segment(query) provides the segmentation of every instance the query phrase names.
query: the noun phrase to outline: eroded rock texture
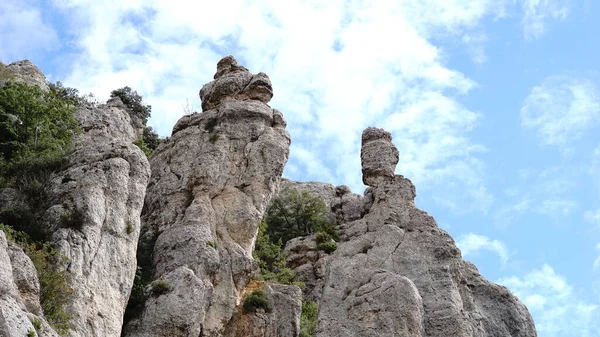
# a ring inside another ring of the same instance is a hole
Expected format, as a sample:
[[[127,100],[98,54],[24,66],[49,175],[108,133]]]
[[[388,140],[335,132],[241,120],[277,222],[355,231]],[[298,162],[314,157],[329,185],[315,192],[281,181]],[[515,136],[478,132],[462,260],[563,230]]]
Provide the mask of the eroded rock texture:
[[[58,336],[49,325],[43,316],[39,300],[40,292],[39,282],[34,265],[21,248],[8,242],[4,233],[0,230],[0,336],[7,337],[19,337],[26,336],[30,331],[35,332],[36,330],[32,322],[37,319],[41,324],[41,329],[37,332],[37,336],[52,337]]]
[[[119,99],[113,99],[106,104],[96,107],[88,106],[80,109],[75,116],[80,123],[82,133],[75,138],[75,151],[70,157],[68,167],[54,176],[51,182],[50,191],[52,206],[46,211],[44,216],[53,233],[52,238],[57,248],[70,259],[68,270],[72,276],[75,297],[68,310],[73,316],[72,322],[75,327],[71,333],[75,336],[120,336],[124,311],[132,287],[136,266],[135,255],[140,228],[140,218],[146,187],[150,173],[149,164],[143,152],[132,143],[140,131],[134,128],[132,118]]]
[[[271,306],[271,311],[267,312],[262,309],[258,309],[254,312],[244,313],[241,306],[237,308],[236,312],[224,331],[223,336],[238,337],[295,337],[299,335],[300,329],[300,316],[302,305],[302,292],[299,287],[278,284],[255,282],[251,282],[242,293],[242,298],[246,297],[255,289],[262,289],[266,295]]]
[[[288,158],[290,139],[281,113],[266,104],[272,96],[271,84],[267,76],[261,73],[253,75],[230,56],[219,61],[214,80],[200,90],[203,113],[185,116],[175,124],[170,140],[159,147],[151,159],[152,177],[148,188],[144,215],[143,242],[154,242],[152,264],[153,279],[169,281],[172,290],[164,294],[149,298],[140,316],[129,324],[126,330],[127,336],[220,336],[240,303],[243,289],[257,269],[252,254],[259,224],[267,205],[278,186],[283,168]]]
[[[368,128],[363,133],[361,155],[363,170],[363,181],[369,186],[363,197],[356,197],[347,191],[344,195],[353,196],[336,222],[342,241],[332,256],[317,251],[313,237],[292,239],[286,247],[288,265],[296,269],[298,279],[307,283],[306,295],[319,300],[318,337],[374,336],[465,337],[535,337],[536,333],[532,319],[524,305],[505,288],[485,280],[471,263],[464,261],[452,238],[438,227],[434,219],[414,206],[415,188],[409,180],[394,173],[398,158],[398,151],[391,142],[391,135],[382,129]],[[324,197],[334,215],[340,208],[332,186],[320,183],[293,183],[297,188],[306,189]]]
[[[11,80],[24,82],[30,85],[37,85],[44,91],[48,91],[49,89],[48,83],[45,76],[41,70],[28,60],[21,60],[23,61],[14,62],[8,65],[0,64],[0,86],[4,84],[7,80]]]

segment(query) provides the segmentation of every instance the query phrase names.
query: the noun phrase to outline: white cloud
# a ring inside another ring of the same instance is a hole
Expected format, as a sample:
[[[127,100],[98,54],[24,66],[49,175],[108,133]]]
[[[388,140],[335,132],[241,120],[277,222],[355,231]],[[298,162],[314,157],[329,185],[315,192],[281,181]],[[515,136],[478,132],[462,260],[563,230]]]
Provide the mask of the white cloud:
[[[521,125],[525,128],[534,130],[542,142],[547,145],[554,145],[564,149],[572,142],[582,137],[585,132],[592,128],[600,122],[600,94],[595,83],[587,79],[564,76],[554,76],[546,78],[540,85],[533,88],[521,108]]]
[[[504,226],[514,222],[523,215],[530,213],[535,213],[544,215],[550,218],[566,217],[574,213],[580,206],[578,200],[574,198],[574,193],[581,189],[581,183],[574,179],[583,174],[583,168],[575,165],[567,165],[563,166],[555,166],[544,169],[538,172],[531,169],[521,170],[518,172],[519,178],[518,185],[507,188],[510,193],[507,199],[509,201],[498,207],[495,216],[495,221]],[[524,190],[523,186],[527,186]]]
[[[586,211],[584,214],[584,219],[590,223],[596,225],[600,227],[600,209],[597,209],[593,211]]]
[[[600,254],[595,260],[593,263],[593,270],[596,271],[600,270]],[[600,244],[599,242],[596,246],[596,250],[600,253]]]
[[[46,22],[42,15],[41,9],[35,7],[33,1],[19,0],[4,0],[0,2],[0,60],[11,62],[27,58],[33,59],[42,52],[53,49],[58,47],[58,39],[57,34],[53,28]]]
[[[273,0],[196,3],[185,1],[111,1],[55,0],[55,4],[66,13],[66,27],[70,27],[79,51],[75,56],[71,73],[64,83],[105,98],[112,89],[126,85],[134,86],[153,107],[152,125],[163,135],[170,134],[170,127],[182,114],[181,106],[188,100],[198,107],[198,89],[211,79],[218,59],[230,53],[253,72],[265,71],[273,82],[275,96],[270,105],[284,112],[292,138],[291,158],[285,173],[289,179],[323,180],[336,184],[348,184],[359,194],[363,187],[360,172],[360,134],[366,126],[384,127],[391,131],[401,154],[398,172],[413,180],[420,189],[433,190],[444,197],[440,204],[455,205],[456,210],[486,210],[494,200],[485,183],[485,168],[478,156],[485,149],[471,140],[469,135],[482,115],[461,105],[458,99],[477,85],[470,78],[446,65],[448,54],[430,41],[434,38],[455,39],[471,48],[475,59],[483,60],[485,36],[479,23],[486,17],[502,17],[510,1],[477,0],[427,1],[277,1]]]
[[[526,40],[531,40],[540,38],[547,31],[547,25],[549,20],[565,20],[569,13],[569,6],[570,0],[522,0],[523,16],[522,22],[524,36]]]
[[[456,244],[461,251],[463,256],[476,255],[479,251],[483,250],[487,250],[493,252],[498,255],[503,265],[507,263],[509,258],[508,250],[504,243],[498,240],[492,240],[486,236],[469,233],[470,234],[463,235],[458,239]]]
[[[539,336],[550,337],[587,337],[598,336],[600,318],[598,305],[588,301],[589,297],[583,298],[577,294],[562,275],[558,274],[548,265],[543,265],[541,269],[535,269],[523,277],[514,276],[499,280],[498,283],[508,287],[529,309],[534,319]]]

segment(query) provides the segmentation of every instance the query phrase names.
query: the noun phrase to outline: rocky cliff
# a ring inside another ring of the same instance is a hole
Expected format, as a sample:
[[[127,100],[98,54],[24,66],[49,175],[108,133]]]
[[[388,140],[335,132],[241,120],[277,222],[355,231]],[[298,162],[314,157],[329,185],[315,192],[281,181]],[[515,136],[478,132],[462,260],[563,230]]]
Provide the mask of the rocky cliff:
[[[316,182],[281,182],[297,189],[306,190],[326,200],[328,216],[341,240],[332,254],[318,250],[314,234],[289,240],[283,252],[304,287],[256,281],[260,269],[252,257],[259,224],[269,203],[279,189],[282,172],[288,158],[290,139],[282,113],[267,104],[274,94],[268,75],[251,73],[230,56],[219,61],[214,79],[200,89],[203,112],[182,117],[173,128],[172,135],[157,148],[149,161],[132,142],[141,136],[140,122],[118,98],[100,106],[84,106],[75,114],[83,132],[74,139],[74,151],[65,167],[52,175],[48,187],[50,206],[41,210],[52,244],[70,260],[66,270],[73,279],[74,298],[66,310],[73,316],[71,336],[240,336],[297,337],[300,332],[300,313],[303,299],[313,299],[318,305],[316,336],[536,337],[535,327],[526,307],[505,288],[485,280],[473,265],[463,260],[452,238],[437,226],[433,218],[414,206],[415,188],[407,178],[394,174],[399,154],[388,131],[369,127],[363,132],[361,154],[363,181],[368,187],[363,195],[352,193],[348,187]],[[0,336],[26,336],[31,330],[42,336],[58,336],[46,320],[40,306],[40,284],[30,258],[0,231]],[[12,77],[48,88],[44,75],[27,60],[0,68]],[[261,289],[272,310],[245,311],[243,302],[257,289]],[[16,206],[22,198],[16,189],[1,189],[0,210]],[[132,309],[124,320],[127,301]]]
[[[72,316],[70,322],[73,326],[70,333],[74,336],[119,336],[121,329],[124,311],[132,287],[136,266],[135,256],[140,228],[140,217],[146,188],[150,174],[149,164],[143,152],[133,143],[141,133],[137,119],[117,97],[100,106],[84,105],[74,114],[82,132],[74,137],[74,152],[69,156],[67,166],[52,175],[45,186],[49,207],[44,210],[30,210],[42,214],[43,229],[52,233],[50,240],[55,248],[69,260],[67,270],[72,280],[73,295],[66,309]],[[10,296],[10,300],[20,304],[2,306],[2,314],[5,321],[4,328],[0,323],[0,336],[24,336],[22,329],[34,331],[31,322],[22,319],[18,322],[10,317],[25,317],[18,312],[24,303],[28,315],[39,315],[47,328],[36,333],[51,336],[56,334],[47,324],[39,307],[39,282],[29,259],[16,245],[9,245],[14,278],[12,283],[20,290],[20,296]],[[14,76],[30,84],[39,85],[47,91],[47,82],[40,70],[28,61],[21,61],[6,67]],[[8,208],[23,198],[17,190],[6,189],[7,199],[0,208]],[[7,273],[11,270],[11,264],[2,264]],[[4,278],[9,289],[14,288],[8,278]],[[19,294],[7,289],[6,294]]]
[[[264,73],[252,74],[230,56],[220,61],[213,81],[205,85],[200,92],[204,112],[183,117],[174,127],[171,138],[159,147],[151,159],[152,177],[148,186],[143,222],[143,239],[152,246],[152,279],[168,282],[170,289],[160,297],[151,297],[145,302],[143,311],[126,329],[126,336],[220,336],[241,302],[244,289],[258,268],[251,257],[259,223],[270,199],[277,189],[283,169],[288,157],[290,139],[281,113],[267,105],[273,94],[270,80]]]

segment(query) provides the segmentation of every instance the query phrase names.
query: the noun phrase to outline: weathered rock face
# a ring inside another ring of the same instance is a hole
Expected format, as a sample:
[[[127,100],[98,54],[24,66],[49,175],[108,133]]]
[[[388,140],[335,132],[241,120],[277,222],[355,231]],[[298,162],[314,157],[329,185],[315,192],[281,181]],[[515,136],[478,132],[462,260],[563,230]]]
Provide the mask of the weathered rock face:
[[[40,287],[35,268],[32,262],[22,249],[8,242],[4,233],[0,230],[0,336],[11,337],[18,337],[27,336],[29,331],[37,331],[32,323],[35,318],[41,322],[41,330],[37,332],[39,336],[46,336],[51,337],[58,336],[46,321],[42,314],[41,307],[39,301]]]
[[[51,207],[43,214],[53,232],[52,238],[57,248],[70,259],[68,270],[72,276],[75,298],[69,308],[74,326],[72,334],[76,336],[120,336],[123,314],[132,286],[136,269],[135,255],[140,229],[140,218],[146,187],[150,173],[149,164],[143,152],[132,143],[137,137],[128,113],[118,100],[98,107],[88,106],[80,109],[75,116],[80,123],[83,132],[75,138],[75,150],[70,158],[68,167],[54,176],[50,185],[50,193],[53,197]]]
[[[227,57],[219,62],[215,79],[200,90],[203,113],[185,116],[175,124],[171,139],[157,149],[151,160],[152,174],[146,197],[142,241],[153,245],[152,270],[154,279],[168,281],[171,287],[170,292],[148,299],[140,316],[129,324],[126,330],[126,336],[220,336],[242,298],[242,291],[258,267],[251,257],[259,223],[268,203],[278,186],[283,168],[287,161],[290,141],[281,113],[266,104],[272,96],[271,83],[265,74],[252,75],[231,57]]]
[[[451,237],[438,227],[434,219],[414,206],[415,188],[409,180],[393,173],[398,159],[398,152],[391,142],[391,136],[382,129],[367,128],[363,134],[362,160],[363,166],[363,181],[370,186],[366,191],[363,201],[366,214],[362,217],[344,224],[340,228],[346,241],[338,244],[338,249],[327,258],[319,307],[317,336],[327,337],[368,336],[473,337],[536,336],[534,324],[525,306],[505,288],[485,280],[473,265],[463,260]],[[292,246],[299,246],[292,240]]]
[[[239,307],[224,331],[223,336],[238,337],[277,337],[298,336],[300,331],[300,316],[302,305],[302,293],[299,287],[271,283],[261,284],[258,282],[251,282],[242,293],[243,299],[253,290],[257,288],[261,288],[267,296],[269,302],[272,307],[270,312],[260,309],[253,313],[244,313],[241,307]]]
[[[48,190],[51,206],[45,210],[31,210],[43,213],[43,218],[51,233],[54,246],[70,260],[68,270],[73,280],[74,299],[66,310],[72,315],[74,328],[70,333],[74,336],[120,336],[123,313],[132,287],[136,266],[135,255],[140,228],[140,218],[146,187],[150,173],[149,164],[143,152],[132,143],[142,134],[141,126],[119,99],[113,99],[106,104],[96,107],[88,106],[79,109],[74,117],[79,121],[82,132],[74,138],[74,151],[66,168],[51,177]],[[0,335],[23,336],[33,329],[27,316],[32,319],[38,315],[43,324],[43,331],[38,331],[38,335],[51,336],[56,335],[44,320],[39,303],[40,288],[35,269],[31,261],[19,248],[10,246],[8,250],[11,263],[2,263],[2,267],[8,271],[12,268],[13,279],[6,278],[6,303],[10,302],[11,310],[2,310],[6,328]],[[44,90],[49,90],[45,75],[32,63],[26,60],[9,64],[2,70],[11,74],[11,80],[16,80],[39,86]],[[5,189],[0,192],[1,208],[26,208],[17,190]],[[16,285],[17,293],[10,287],[11,282]]]
[[[31,85],[37,85],[44,91],[48,91],[49,89],[48,83],[45,76],[42,71],[38,68],[29,60],[17,61],[6,66],[0,63],[0,74],[4,74],[4,76],[0,76],[0,86],[6,82],[7,78],[3,78],[6,76],[10,76],[12,80],[21,81]]]

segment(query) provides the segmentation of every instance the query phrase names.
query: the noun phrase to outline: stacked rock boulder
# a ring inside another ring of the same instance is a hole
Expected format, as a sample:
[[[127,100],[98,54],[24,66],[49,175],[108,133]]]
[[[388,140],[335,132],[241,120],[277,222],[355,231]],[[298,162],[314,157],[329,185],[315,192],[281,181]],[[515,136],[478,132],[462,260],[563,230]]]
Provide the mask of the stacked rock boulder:
[[[399,152],[392,143],[390,133],[378,128],[368,128],[363,132],[361,153],[363,181],[368,187],[362,199],[362,214],[359,218],[337,225],[344,242],[339,242],[337,250],[330,256],[319,255],[310,265],[319,267],[320,275],[315,273],[310,281],[319,285],[310,296],[319,300],[319,310],[316,337],[386,336],[443,337],[449,336],[464,337],[535,337],[536,333],[532,319],[525,306],[505,288],[485,280],[471,263],[464,261],[452,238],[438,227],[433,217],[415,207],[414,200],[416,193],[413,184],[403,176],[394,174]],[[291,252],[288,263],[300,260],[297,250],[303,246],[308,253],[313,245],[311,237],[289,241],[286,251]],[[304,273],[297,267],[301,281]],[[298,188],[307,188],[299,183]]]
[[[219,61],[214,79],[200,90],[203,112],[186,116],[178,121],[169,140],[157,149],[151,160],[152,174],[146,197],[142,241],[152,246],[152,274],[154,279],[168,282],[170,290],[164,294],[148,298],[142,313],[128,325],[125,332],[127,336],[220,336],[242,302],[246,286],[259,269],[252,257],[258,226],[268,203],[278,187],[283,169],[288,159],[290,139],[281,113],[267,105],[273,94],[270,80],[264,73],[252,74],[229,56]],[[285,319],[299,325],[299,305],[295,315]],[[299,303],[301,294],[298,289],[295,301]]]

